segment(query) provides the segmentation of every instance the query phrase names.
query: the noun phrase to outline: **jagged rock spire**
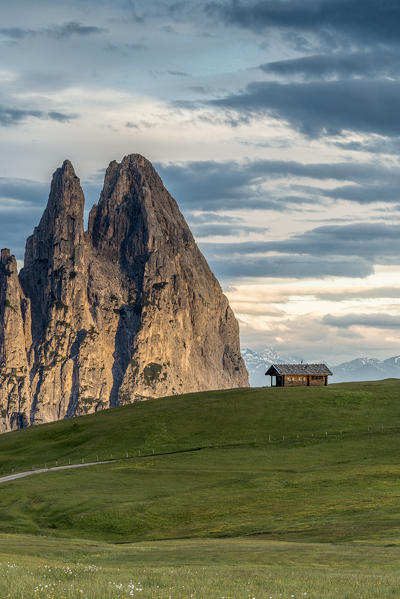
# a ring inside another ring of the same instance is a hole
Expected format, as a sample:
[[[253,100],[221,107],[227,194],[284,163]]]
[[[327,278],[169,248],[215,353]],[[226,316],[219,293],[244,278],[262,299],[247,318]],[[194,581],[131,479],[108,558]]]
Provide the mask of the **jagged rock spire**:
[[[149,161],[136,153],[109,165],[99,203],[91,210],[88,232],[83,233],[84,198],[80,183],[70,162],[66,161],[54,174],[47,206],[40,222],[27,242],[24,267],[18,279],[15,262],[6,251],[0,257],[0,299],[4,308],[0,315],[0,355],[12,356],[12,336],[18,339],[23,362],[16,366],[30,372],[24,387],[24,405],[23,416],[10,417],[5,405],[6,399],[0,395],[0,406],[8,413],[0,429],[53,420],[147,398],[187,392],[248,385],[247,371],[240,355],[238,324],[220,287],[199,249],[179,208]],[[6,317],[8,296],[16,306],[16,312]],[[10,375],[8,368],[3,369],[3,388],[9,388]]]
[[[48,203],[39,225],[35,229],[33,234],[27,241],[25,257],[25,267],[29,267],[33,263],[37,261],[49,261],[56,269],[59,265],[64,266],[66,262],[73,260],[80,248],[84,238],[84,197],[79,180],[70,161],[65,160],[61,168],[56,170],[53,176]]]
[[[21,284],[26,295],[32,299],[33,323],[33,331],[35,339],[43,337],[52,308],[56,305],[67,305],[72,291],[78,287],[75,279],[83,270],[84,240],[84,197],[79,180],[70,161],[66,160],[54,173],[47,205],[39,224],[35,229],[33,235],[28,238],[26,245],[24,267],[20,275]]]

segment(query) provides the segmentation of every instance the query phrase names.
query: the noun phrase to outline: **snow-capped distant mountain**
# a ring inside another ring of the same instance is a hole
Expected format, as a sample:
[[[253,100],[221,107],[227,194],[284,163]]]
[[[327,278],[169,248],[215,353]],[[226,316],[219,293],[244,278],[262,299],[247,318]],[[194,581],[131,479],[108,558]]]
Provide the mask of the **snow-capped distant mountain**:
[[[379,380],[387,378],[400,378],[400,356],[395,356],[385,360],[381,360],[373,358],[359,358],[333,366],[328,364],[334,375],[328,380],[331,382],[345,382],[358,381]],[[281,354],[272,347],[268,347],[260,352],[257,352],[248,348],[242,348],[242,355],[245,361],[249,374],[250,384],[255,387],[264,386],[269,383],[265,374],[266,371],[272,363],[296,363],[301,362],[301,357],[291,355]]]
[[[400,378],[400,356],[396,356],[382,361],[382,360],[371,358],[360,358],[345,362],[331,368],[334,374],[330,382],[346,382],[355,381],[378,380],[386,378]]]
[[[268,347],[260,352],[257,352],[248,348],[242,348],[241,353],[249,373],[250,385],[254,387],[266,386],[269,382],[265,374],[266,371],[272,363],[295,363],[300,362],[302,358],[297,356],[283,355],[278,352],[272,347]]]

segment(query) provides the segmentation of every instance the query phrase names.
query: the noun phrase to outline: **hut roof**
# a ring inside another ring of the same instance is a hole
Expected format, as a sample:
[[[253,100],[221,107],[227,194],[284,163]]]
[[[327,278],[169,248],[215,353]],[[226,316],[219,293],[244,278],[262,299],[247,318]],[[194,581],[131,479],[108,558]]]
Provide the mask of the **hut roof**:
[[[329,368],[324,364],[272,364],[266,373],[266,375],[271,375],[273,376],[277,374],[280,375],[331,375],[333,374]]]

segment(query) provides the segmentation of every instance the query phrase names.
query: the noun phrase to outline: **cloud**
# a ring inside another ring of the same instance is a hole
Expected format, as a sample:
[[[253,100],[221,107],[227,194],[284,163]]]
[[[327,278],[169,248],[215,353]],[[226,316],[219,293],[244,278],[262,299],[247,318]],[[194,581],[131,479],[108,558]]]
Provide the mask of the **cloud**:
[[[53,37],[56,39],[62,39],[69,38],[73,36],[88,36],[96,34],[104,33],[108,30],[95,26],[82,25],[80,22],[71,21],[60,25],[55,25],[47,29],[42,30],[46,33],[51,37]]]
[[[73,36],[80,36],[80,37],[103,33],[107,31],[106,29],[95,26],[84,25],[75,21],[71,21],[58,25],[53,25],[46,28],[35,29],[14,27],[10,28],[0,28],[0,35],[14,40],[21,40],[26,38],[47,37],[59,40],[70,38]]]
[[[243,278],[243,279],[272,277],[277,278],[293,278],[297,279],[334,276],[339,277],[352,277],[363,278],[373,273],[373,266],[362,259],[356,262],[346,258],[341,259],[335,258],[323,258],[316,256],[304,256],[292,254],[288,256],[275,256],[253,257],[241,255],[241,243],[235,244],[238,250],[236,254],[229,255],[229,244],[220,244],[227,245],[224,257],[218,260],[212,255],[207,244],[201,243],[201,247],[209,261],[213,271],[217,276],[224,280],[229,279]]]
[[[367,203],[379,201],[399,201],[400,173],[397,167],[386,167],[381,164],[349,162],[304,164],[297,161],[271,160],[255,160],[242,163],[234,161],[197,161],[166,165],[161,163],[157,167],[168,188],[184,208],[204,210],[239,209],[244,207],[248,210],[257,209],[272,209],[281,211],[289,208],[294,209],[305,203],[317,203],[321,198],[336,199],[346,199],[360,203]],[[287,187],[289,178],[297,179],[306,178],[324,181],[336,181],[351,183],[346,185],[340,185],[333,189],[326,189],[292,183],[288,186],[292,193],[287,194],[283,185],[278,192],[266,189],[265,185],[274,180],[284,179]],[[128,127],[138,127],[133,123],[126,123]]]
[[[346,131],[356,131],[391,136],[400,134],[400,117],[398,111],[400,99],[400,81],[384,80],[353,80],[320,81],[293,83],[283,83],[259,81],[250,83],[244,91],[218,99],[208,101],[209,105],[250,117],[265,115],[286,121],[307,136],[316,137],[327,135],[339,135]]]
[[[23,259],[24,253],[24,246],[26,239],[32,232],[34,226],[38,223],[48,197],[48,184],[45,184],[33,181],[18,179],[0,178],[0,219],[1,223],[0,238],[0,243],[1,247],[8,247],[16,255],[17,259]]]
[[[298,58],[275,61],[263,64],[257,67],[265,73],[286,77],[301,76],[306,79],[321,79],[363,77],[376,77],[380,78],[398,75],[400,70],[399,63],[400,53],[383,49],[372,51],[328,54],[317,54]]]
[[[386,137],[372,135],[364,139],[356,141],[336,141],[331,144],[343,150],[363,152],[367,153],[386,154],[393,154],[398,155],[400,151],[400,136]]]
[[[188,73],[183,71],[172,70],[168,70],[167,73],[170,75],[180,77],[191,77],[191,74]]]
[[[340,186],[330,190],[324,190],[320,189],[315,191],[319,194],[335,199],[339,199],[351,201],[363,204],[378,202],[389,202],[391,203],[400,201],[400,190],[399,185],[387,183],[383,179],[382,183],[366,185],[350,185]]]
[[[238,238],[250,233],[260,232],[265,233],[268,229],[264,227],[249,226],[244,224],[242,221],[235,224],[229,223],[217,223],[209,222],[211,223],[195,224],[190,223],[193,234],[197,237],[204,238],[216,236],[237,236]]]
[[[118,44],[112,43],[109,41],[104,45],[104,50],[109,53],[114,53],[118,54],[122,56],[128,56],[134,53],[140,52],[147,48],[145,44],[141,43],[130,43]]]
[[[314,0],[307,2],[303,0],[259,0],[251,3],[238,0],[231,0],[223,3],[212,2],[207,5],[208,13],[219,16],[226,24],[248,29],[261,33],[270,30],[278,29],[291,33],[293,41],[297,41],[295,34],[305,34],[319,38],[323,44],[325,38],[332,45],[361,43],[388,43],[399,44],[400,5],[394,1],[377,2],[376,0]]]
[[[400,226],[374,223],[354,223],[356,224],[322,226],[292,237],[286,240],[267,243],[268,251],[293,252],[317,255],[356,256],[379,264],[393,264],[400,263]],[[253,252],[260,250],[253,248]]]
[[[185,208],[204,210],[219,210],[225,208],[249,208],[265,204],[264,198],[255,198],[257,185],[261,180],[263,172],[255,165],[240,166],[236,162],[194,161],[189,163],[165,165],[161,164],[157,166],[159,173],[165,181],[167,187],[173,195],[179,199],[179,204]],[[252,197],[249,197],[250,189]]]
[[[30,117],[41,119],[47,119],[54,120],[61,123],[65,123],[77,118],[79,115],[62,113],[58,111],[52,111],[46,112],[39,110],[22,109],[10,108],[0,105],[0,126],[8,126],[17,125],[24,121]]]
[[[359,223],[350,225],[322,226],[280,241],[249,241],[238,243],[227,243],[203,242],[202,246],[208,258],[224,276],[242,276],[305,277],[334,276],[365,277],[373,273],[375,264],[390,265],[400,264],[400,226],[371,223]]]
[[[13,179],[4,177],[0,177],[0,198],[10,198],[24,202],[28,201],[34,204],[42,204],[47,197],[49,192],[49,185],[47,184],[29,180],[21,179]]]
[[[348,289],[339,292],[331,291],[320,293],[316,293],[315,297],[320,300],[343,302],[341,301],[372,299],[396,299],[400,298],[400,287],[378,287],[374,288],[365,288],[356,290]]]
[[[375,313],[377,314],[347,314],[343,316],[336,316],[329,314],[323,317],[323,323],[329,326],[341,328],[347,328],[356,326],[387,329],[400,328],[400,316]]]

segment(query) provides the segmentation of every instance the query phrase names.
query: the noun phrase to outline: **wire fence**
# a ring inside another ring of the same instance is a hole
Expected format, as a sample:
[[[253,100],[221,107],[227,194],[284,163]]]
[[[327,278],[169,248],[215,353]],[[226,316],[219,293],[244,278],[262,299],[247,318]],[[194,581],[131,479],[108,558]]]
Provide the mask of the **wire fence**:
[[[116,451],[88,452],[82,456],[64,456],[37,464],[33,463],[27,468],[26,464],[20,468],[17,465],[10,469],[0,469],[0,478],[29,471],[48,471],[58,468],[63,469],[77,467],[85,465],[92,465],[132,460],[146,459],[156,457],[207,450],[252,447],[270,447],[284,445],[302,445],[312,443],[318,443],[322,441],[334,441],[387,434],[393,434],[400,433],[400,426],[391,426],[380,424],[371,426],[366,429],[354,429],[317,432],[279,433],[275,432],[244,439],[219,441],[206,440],[198,444],[158,444],[154,443],[154,447],[146,446]]]

